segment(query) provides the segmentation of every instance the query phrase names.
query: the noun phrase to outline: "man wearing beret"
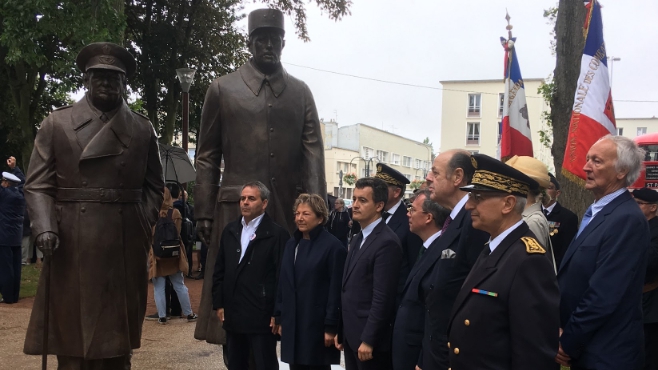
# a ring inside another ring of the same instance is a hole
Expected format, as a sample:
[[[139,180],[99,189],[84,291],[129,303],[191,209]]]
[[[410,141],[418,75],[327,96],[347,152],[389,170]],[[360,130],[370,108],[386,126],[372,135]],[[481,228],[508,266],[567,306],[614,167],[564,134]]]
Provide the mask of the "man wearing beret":
[[[492,237],[482,251],[455,300],[448,329],[450,367],[454,370],[487,369],[527,370],[555,370],[555,364],[551,362],[558,350],[559,306],[560,297],[553,267],[545,255],[546,251],[537,241],[522,217],[528,192],[539,184],[523,173],[491,157],[477,154],[472,156],[473,164],[476,169],[471,185],[462,188],[470,193],[465,208],[470,210],[474,229],[485,230]]]
[[[135,70],[135,59],[123,47],[107,42],[89,44],[81,50],[76,59],[77,65],[84,74],[85,96],[75,104],[52,112],[42,123],[36,137],[25,187],[25,194],[36,245],[45,254],[50,273],[41,275],[25,341],[24,352],[31,355],[41,354],[44,331],[44,308],[49,304],[48,353],[57,355],[59,369],[130,369],[130,351],[140,347],[141,333],[146,306],[148,276],[146,267],[151,236],[163,198],[164,184],[155,131],[147,118],[131,111],[124,99],[126,80]],[[46,302],[45,285],[50,285],[50,297],[56,301]]]
[[[214,266],[218,252],[220,236],[226,225],[240,216],[239,201],[242,184],[251,181],[260,181],[271,190],[267,213],[274,222],[291,232],[295,230],[292,207],[297,196],[302,193],[317,194],[326,198],[324,151],[319,120],[313,97],[307,85],[287,73],[279,61],[285,44],[284,14],[276,9],[257,9],[248,15],[248,47],[253,57],[236,71],[213,81],[207,91],[202,113],[197,150],[197,174],[195,190],[197,229],[200,237],[209,247],[206,265]],[[199,316],[194,337],[212,343],[227,343],[219,320],[212,310],[212,269],[207,269],[203,289]],[[219,170],[223,161],[224,171]]]
[[[407,208],[403,201],[406,186],[410,181],[403,174],[383,163],[378,163],[375,177],[384,181],[388,187],[388,200],[382,213],[382,218],[387,225],[391,228],[398,237],[403,251],[403,261],[402,261],[398,287],[398,302],[401,298],[405,283],[410,271],[418,258],[420,250],[423,244],[422,240],[417,235],[410,232],[410,227],[407,215]]]
[[[18,302],[20,288],[22,255],[21,250],[25,204],[23,189],[19,186],[24,179],[21,171],[15,165],[15,160],[12,156],[7,162],[13,173],[7,172],[2,172],[0,187],[0,292],[1,296],[0,303],[12,304]]]
[[[556,266],[559,267],[563,257],[569,245],[577,233],[578,227],[578,217],[571,211],[558,202],[558,199],[561,194],[560,185],[554,175],[549,172],[550,184],[545,190],[545,194],[542,198],[542,210],[549,224],[550,234]]]
[[[658,218],[656,214],[658,210],[658,193],[654,189],[644,188],[633,190],[633,196],[645,217],[647,218],[651,235],[651,244],[648,252],[647,267],[643,290],[644,337],[645,343],[645,355],[644,370],[658,370],[658,258]]]

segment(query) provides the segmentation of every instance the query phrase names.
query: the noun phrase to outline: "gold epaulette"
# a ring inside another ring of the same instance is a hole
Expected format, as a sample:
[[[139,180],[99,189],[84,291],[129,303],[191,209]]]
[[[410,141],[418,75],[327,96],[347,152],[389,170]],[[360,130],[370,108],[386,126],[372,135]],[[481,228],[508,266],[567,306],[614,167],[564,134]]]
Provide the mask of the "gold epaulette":
[[[522,237],[521,239],[524,243],[526,247],[526,252],[530,254],[538,253],[541,254],[545,254],[546,250],[541,246],[535,238],[529,237]]]

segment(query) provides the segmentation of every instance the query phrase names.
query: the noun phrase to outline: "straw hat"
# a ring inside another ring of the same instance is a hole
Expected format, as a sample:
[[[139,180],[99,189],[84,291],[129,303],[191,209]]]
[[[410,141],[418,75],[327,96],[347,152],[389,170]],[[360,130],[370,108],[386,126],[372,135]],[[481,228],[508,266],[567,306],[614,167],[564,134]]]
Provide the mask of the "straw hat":
[[[548,188],[550,185],[550,179],[547,166],[542,162],[532,157],[526,156],[514,156],[507,161],[506,164],[522,172],[537,182],[541,188]]]

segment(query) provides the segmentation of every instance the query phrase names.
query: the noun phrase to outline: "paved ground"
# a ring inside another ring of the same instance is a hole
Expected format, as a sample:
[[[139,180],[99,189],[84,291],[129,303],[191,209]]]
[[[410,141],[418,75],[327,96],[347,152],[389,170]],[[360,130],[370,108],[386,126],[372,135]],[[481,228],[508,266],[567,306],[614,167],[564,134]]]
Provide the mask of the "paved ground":
[[[133,361],[133,369],[144,370],[191,370],[208,369],[225,370],[220,346],[208,344],[204,341],[198,341],[193,338],[195,323],[189,323],[183,319],[174,319],[169,321],[167,325],[160,325],[154,321],[145,321],[143,326],[142,347],[134,352]],[[29,298],[12,305],[0,304],[0,338],[2,338],[2,351],[0,351],[0,363],[2,368],[11,368],[11,370],[34,369],[40,369],[41,356],[27,356],[22,353],[23,344],[32,306],[33,299]],[[186,280],[193,308],[195,312],[199,305],[203,280]],[[149,296],[147,314],[155,312],[152,287],[149,283]],[[56,359],[50,355],[48,369],[56,369]],[[283,363],[279,369],[288,370],[287,366]],[[335,369],[343,369],[336,365]]]

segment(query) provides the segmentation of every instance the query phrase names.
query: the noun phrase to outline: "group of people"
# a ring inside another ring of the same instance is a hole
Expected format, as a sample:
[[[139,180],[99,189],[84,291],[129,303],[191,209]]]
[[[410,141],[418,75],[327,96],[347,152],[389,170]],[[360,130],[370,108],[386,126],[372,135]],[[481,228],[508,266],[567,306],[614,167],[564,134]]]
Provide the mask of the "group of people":
[[[46,258],[26,335],[24,353],[57,355],[59,369],[130,369],[132,349],[140,348],[149,277],[153,281],[160,322],[167,323],[166,276],[181,302],[183,317],[196,322],[195,338],[224,345],[224,359],[230,370],[277,369],[276,342],[281,337],[281,357],[295,369],[323,370],[339,361],[342,349],[348,370],[365,369],[555,369],[561,364],[576,369],[656,369],[656,347],[657,255],[655,245],[650,248],[658,205],[657,193],[647,189],[632,196],[626,189],[639,175],[643,154],[630,139],[606,136],[590,148],[585,167],[585,186],[596,199],[581,222],[557,201],[561,186],[535,158],[515,157],[506,162],[459,150],[444,151],[435,158],[424,189],[416,192],[408,205],[403,199],[409,180],[385,164],[377,164],[377,175],[356,180],[352,207],[345,211],[342,201],[330,216],[325,202],[324,151],[318,114],[309,87],[283,70],[279,57],[285,45],[283,12],[263,8],[249,13],[247,46],[253,57],[244,65],[211,83],[203,107],[197,147],[194,215],[199,238],[208,248],[204,284],[198,316],[192,311],[182,280],[191,256],[184,242],[176,244],[179,258],[164,261],[153,254],[154,227],[171,220],[180,235],[188,210],[175,212],[174,195],[164,185],[156,133],[147,118],[130,110],[124,98],[127,78],[136,70],[136,61],[124,47],[102,41],[84,47],[76,59],[87,93],[77,104],[55,110],[43,122],[37,134],[24,189],[34,241]],[[6,281],[9,252],[20,256],[21,233],[14,233],[9,248],[0,247],[2,295],[6,301],[17,294]],[[0,199],[20,199],[21,190],[12,174],[3,174]]]
[[[23,189],[25,178],[23,173],[17,165],[15,157],[9,157],[6,162],[10,172],[2,172],[0,184],[0,295],[1,293],[0,303],[13,304],[19,301],[21,277],[21,267],[26,261],[24,249],[27,250],[28,246],[24,246],[24,219],[26,210]]]

